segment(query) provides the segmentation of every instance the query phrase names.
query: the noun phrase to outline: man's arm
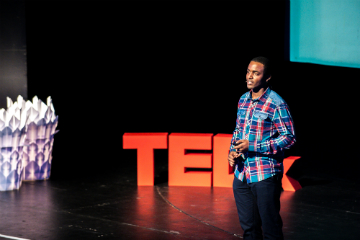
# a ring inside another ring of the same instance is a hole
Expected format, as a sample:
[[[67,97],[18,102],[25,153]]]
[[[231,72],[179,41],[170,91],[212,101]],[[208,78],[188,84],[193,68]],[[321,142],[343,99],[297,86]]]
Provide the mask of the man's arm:
[[[254,142],[249,142],[249,146],[248,151],[258,152],[265,154],[275,154],[279,151],[290,148],[294,144],[296,140],[295,136],[293,120],[292,119],[290,113],[286,104],[281,104],[276,108],[273,119],[273,122],[279,134],[276,138],[272,138],[268,139],[256,144],[255,146]]]

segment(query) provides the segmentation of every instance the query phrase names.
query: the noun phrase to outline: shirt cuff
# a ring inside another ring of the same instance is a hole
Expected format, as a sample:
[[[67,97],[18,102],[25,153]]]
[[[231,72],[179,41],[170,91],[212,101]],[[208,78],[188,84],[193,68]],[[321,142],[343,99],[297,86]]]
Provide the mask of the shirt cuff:
[[[258,143],[257,148],[257,152],[262,153],[269,153],[270,150],[269,145],[270,143],[267,144],[266,142],[264,143]]]
[[[269,151],[268,146],[267,144],[263,144],[259,143],[256,145],[255,146],[254,142],[249,142],[249,147],[248,151],[252,152],[265,153]]]

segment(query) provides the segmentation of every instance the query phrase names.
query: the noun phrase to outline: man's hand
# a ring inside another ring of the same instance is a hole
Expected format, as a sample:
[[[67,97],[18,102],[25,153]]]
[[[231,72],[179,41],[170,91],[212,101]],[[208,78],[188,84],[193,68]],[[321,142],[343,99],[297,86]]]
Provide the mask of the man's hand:
[[[235,163],[235,158],[239,157],[240,154],[236,152],[233,151],[229,153],[228,157],[228,161],[230,166],[233,167]]]
[[[236,144],[234,148],[235,150],[236,148],[236,151],[240,153],[244,153],[248,151],[249,147],[249,141],[247,140],[238,140],[237,142],[236,140]]]
[[[236,152],[234,151],[230,152],[228,156],[228,161],[231,167],[235,164],[235,158],[239,157],[241,153],[244,153],[248,151],[249,145],[249,141],[247,140],[239,140],[237,141],[236,142],[234,148],[236,151]]]

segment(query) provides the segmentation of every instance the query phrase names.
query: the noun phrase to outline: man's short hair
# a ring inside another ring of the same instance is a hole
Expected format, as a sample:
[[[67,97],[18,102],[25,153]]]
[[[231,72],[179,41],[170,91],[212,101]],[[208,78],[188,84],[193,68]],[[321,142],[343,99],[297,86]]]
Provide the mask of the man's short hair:
[[[266,78],[271,76],[272,75],[271,64],[269,59],[265,57],[261,56],[257,57],[256,57],[251,60],[252,61],[260,63],[264,65],[264,77],[266,77]]]

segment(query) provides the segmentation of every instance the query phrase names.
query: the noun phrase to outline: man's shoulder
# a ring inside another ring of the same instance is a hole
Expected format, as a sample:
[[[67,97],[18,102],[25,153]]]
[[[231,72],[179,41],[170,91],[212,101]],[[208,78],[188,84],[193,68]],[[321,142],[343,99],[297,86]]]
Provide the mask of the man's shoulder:
[[[245,93],[240,97],[240,100],[249,98],[250,91],[249,91]]]
[[[282,104],[286,104],[285,100],[278,94],[274,91],[272,89],[269,95],[269,98],[278,106]]]

